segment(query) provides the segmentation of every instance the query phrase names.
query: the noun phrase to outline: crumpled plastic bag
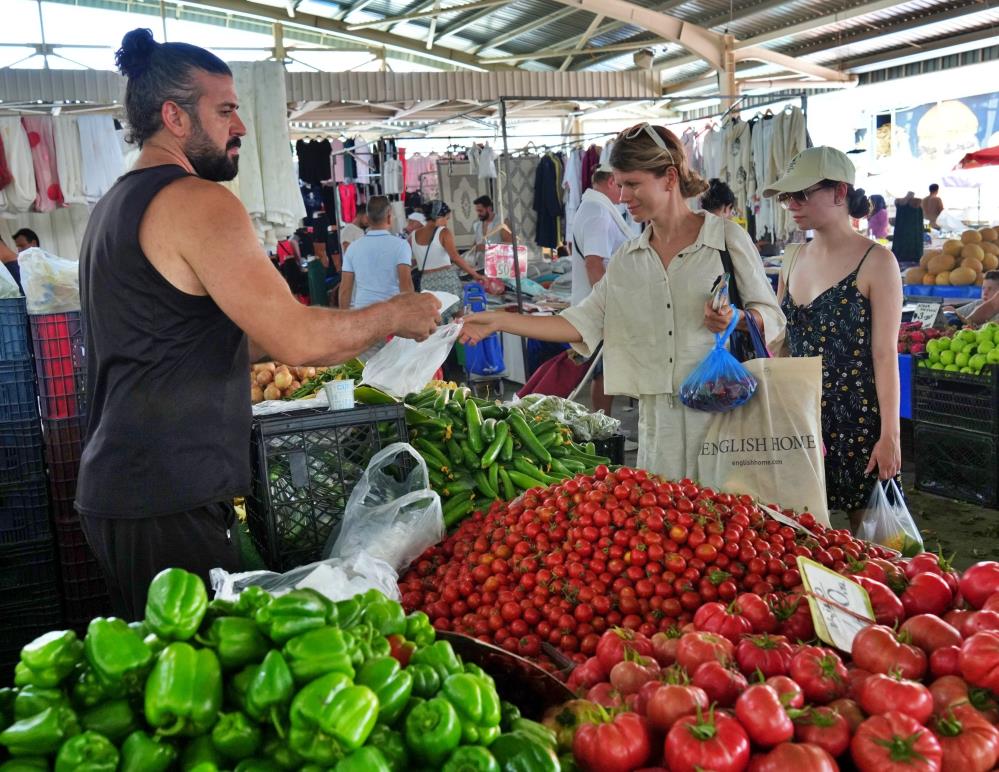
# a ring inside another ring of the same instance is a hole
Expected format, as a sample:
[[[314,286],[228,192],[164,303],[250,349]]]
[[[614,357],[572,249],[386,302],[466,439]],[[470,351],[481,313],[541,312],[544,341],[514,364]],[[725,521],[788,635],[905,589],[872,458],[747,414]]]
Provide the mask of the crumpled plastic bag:
[[[32,315],[81,311],[79,287],[79,266],[78,262],[53,255],[39,248],[29,248],[19,254],[18,261],[20,268],[21,281],[26,299],[27,313]]]
[[[723,413],[734,409],[746,403],[754,394],[758,386],[756,379],[725,347],[738,322],[741,313],[736,309],[726,332],[715,334],[715,345],[707,356],[689,375],[680,387],[680,400],[686,406],[694,410]]]
[[[22,296],[20,289],[9,270],[6,267],[3,262],[0,262],[0,299],[4,299],[17,298]]]
[[[858,529],[857,534],[859,538],[893,549],[909,558],[923,551],[923,543],[921,535],[905,503],[904,498],[894,479],[885,482],[877,481]]]
[[[295,589],[306,588],[314,589],[333,601],[345,600],[371,589],[377,589],[390,598],[399,600],[398,575],[392,567],[384,561],[361,550],[350,557],[319,561],[293,569],[284,573],[261,571],[230,573],[220,568],[211,569],[210,580],[216,599],[236,600],[242,591],[251,586],[258,586],[275,595],[282,595]]]
[[[529,417],[539,420],[551,418],[571,429],[576,440],[581,441],[600,440],[607,439],[619,433],[621,421],[600,411],[592,412],[579,403],[554,395],[529,394],[510,404],[517,406]]]
[[[397,397],[422,390],[445,360],[459,336],[463,324],[459,322],[440,326],[431,336],[420,342],[396,336],[365,363],[362,376],[362,383],[373,386]]]
[[[324,554],[328,558],[346,559],[364,549],[373,557],[385,562],[401,573],[426,549],[440,542],[446,536],[441,502],[438,494],[430,488],[429,477],[425,461],[415,449],[406,443],[392,443],[375,455],[349,497],[342,520],[330,535]],[[405,464],[411,464],[408,473]]]

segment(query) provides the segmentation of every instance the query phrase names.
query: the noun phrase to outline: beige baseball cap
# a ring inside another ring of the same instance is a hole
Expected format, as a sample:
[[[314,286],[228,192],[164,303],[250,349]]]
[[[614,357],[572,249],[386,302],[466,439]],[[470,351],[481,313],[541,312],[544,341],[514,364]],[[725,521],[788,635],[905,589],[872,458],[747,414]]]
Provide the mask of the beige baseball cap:
[[[780,179],[769,184],[763,191],[763,197],[771,197],[781,193],[792,193],[805,190],[824,180],[829,180],[851,184],[855,183],[856,171],[854,165],[846,154],[834,148],[826,146],[807,148],[791,160],[785,173]]]

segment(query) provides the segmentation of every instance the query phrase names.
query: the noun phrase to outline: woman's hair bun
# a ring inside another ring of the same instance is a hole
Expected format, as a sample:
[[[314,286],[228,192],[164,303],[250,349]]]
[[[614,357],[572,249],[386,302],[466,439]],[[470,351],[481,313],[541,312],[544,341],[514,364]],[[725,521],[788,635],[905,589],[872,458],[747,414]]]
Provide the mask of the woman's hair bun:
[[[847,200],[847,206],[850,216],[859,219],[867,217],[871,214],[872,206],[863,188],[851,188],[848,189]]]
[[[115,53],[115,63],[121,74],[128,78],[134,78],[143,74],[148,67],[150,59],[153,53],[160,44],[155,41],[152,31],[147,28],[138,28],[127,33],[123,38],[121,48]]]

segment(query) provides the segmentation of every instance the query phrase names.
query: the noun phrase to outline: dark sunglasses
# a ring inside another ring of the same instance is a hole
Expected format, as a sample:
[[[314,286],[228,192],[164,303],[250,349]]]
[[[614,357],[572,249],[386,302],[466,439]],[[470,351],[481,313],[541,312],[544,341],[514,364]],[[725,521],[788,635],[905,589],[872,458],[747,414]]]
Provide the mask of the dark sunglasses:
[[[803,190],[794,192],[778,194],[777,199],[778,203],[787,210],[792,200],[801,206],[807,203],[811,195],[823,189],[833,187],[826,182],[822,182]]]

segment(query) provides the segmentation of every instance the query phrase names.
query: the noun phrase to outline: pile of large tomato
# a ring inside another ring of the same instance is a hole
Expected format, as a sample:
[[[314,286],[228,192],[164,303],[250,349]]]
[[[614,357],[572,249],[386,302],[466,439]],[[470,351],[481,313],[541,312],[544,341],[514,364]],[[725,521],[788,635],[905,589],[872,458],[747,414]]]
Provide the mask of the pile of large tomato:
[[[601,633],[617,625],[649,635],[688,623],[705,602],[731,602],[743,591],[762,597],[779,622],[778,630],[795,640],[812,637],[810,614],[801,596],[797,556],[809,557],[835,570],[867,572],[878,578],[893,567],[884,548],[854,539],[847,531],[825,529],[809,514],[785,513],[810,531],[813,536],[766,517],[749,496],[737,496],[702,488],[688,480],[668,482],[634,469],[598,467],[593,476],[581,476],[544,489],[533,489],[511,503],[496,502],[488,513],[478,513],[465,521],[454,534],[422,555],[399,582],[404,607],[425,610],[438,628],[465,633],[544,662],[541,643],[548,643],[579,662],[594,653]]]

